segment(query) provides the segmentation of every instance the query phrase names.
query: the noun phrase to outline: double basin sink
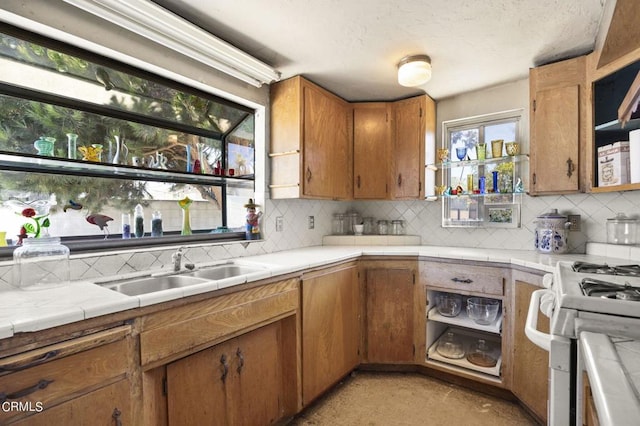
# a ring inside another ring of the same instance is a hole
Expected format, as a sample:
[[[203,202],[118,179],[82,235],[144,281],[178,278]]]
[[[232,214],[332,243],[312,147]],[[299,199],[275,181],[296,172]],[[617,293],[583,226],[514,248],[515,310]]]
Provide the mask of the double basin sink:
[[[234,262],[227,263],[203,268],[191,271],[179,272],[171,274],[154,275],[110,282],[102,283],[103,287],[131,296],[141,295],[170,289],[187,287],[192,285],[204,283],[208,281],[215,281],[265,271],[266,267],[260,266],[238,264]]]

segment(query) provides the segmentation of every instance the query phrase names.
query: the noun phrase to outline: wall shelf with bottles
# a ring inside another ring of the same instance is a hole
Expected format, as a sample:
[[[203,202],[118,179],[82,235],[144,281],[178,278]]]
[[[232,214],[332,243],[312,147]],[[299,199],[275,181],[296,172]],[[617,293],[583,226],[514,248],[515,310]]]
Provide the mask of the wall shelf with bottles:
[[[525,188],[524,179],[527,175],[528,155],[524,154],[511,156],[506,156],[481,160],[469,160],[451,161],[428,166],[432,170],[436,169],[440,171],[441,184],[436,187],[436,192],[442,200],[442,227],[520,227],[520,206]]]

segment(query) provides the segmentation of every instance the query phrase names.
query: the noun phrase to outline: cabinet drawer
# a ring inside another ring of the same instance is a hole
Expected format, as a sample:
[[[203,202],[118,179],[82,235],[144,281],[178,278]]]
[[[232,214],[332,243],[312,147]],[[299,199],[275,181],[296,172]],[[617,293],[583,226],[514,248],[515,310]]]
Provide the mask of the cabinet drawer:
[[[472,293],[480,293],[488,295],[503,295],[504,291],[505,272],[499,268],[460,264],[423,262],[420,269],[421,281],[429,287],[438,287],[447,290],[451,290]]]
[[[102,332],[90,337],[102,341],[109,341],[91,349],[86,348],[88,336],[30,352],[36,352],[38,357],[34,358],[31,353],[20,354],[1,360],[5,369],[12,369],[16,371],[0,376],[0,399],[5,407],[12,407],[12,403],[22,408],[0,410],[0,424],[12,418],[25,416],[25,410],[46,409],[66,400],[76,397],[85,392],[96,388],[100,385],[118,377],[125,377],[128,370],[131,354],[131,340],[126,338],[129,327],[125,326],[115,331]],[[42,356],[42,350],[51,349]],[[79,347],[85,350],[73,352]],[[21,360],[28,360],[24,364]]]
[[[284,281],[230,294],[150,315],[143,318],[140,339],[141,364],[145,366],[158,365],[162,362],[173,360],[208,347],[225,340],[245,331],[296,311],[299,303],[298,279]]]

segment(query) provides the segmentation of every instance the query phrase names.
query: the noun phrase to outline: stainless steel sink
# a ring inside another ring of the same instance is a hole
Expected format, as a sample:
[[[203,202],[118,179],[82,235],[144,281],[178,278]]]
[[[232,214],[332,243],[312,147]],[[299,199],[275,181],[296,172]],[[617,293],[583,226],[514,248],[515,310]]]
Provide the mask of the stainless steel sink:
[[[149,277],[139,278],[111,283],[101,284],[105,287],[124,294],[132,296],[141,295],[174,288],[179,288],[201,283],[207,281],[193,276],[177,275],[167,275],[169,276]]]
[[[182,274],[181,276],[190,277],[195,277],[210,280],[219,280],[266,270],[264,268],[257,266],[252,266],[233,264],[225,264],[216,266],[205,268]]]

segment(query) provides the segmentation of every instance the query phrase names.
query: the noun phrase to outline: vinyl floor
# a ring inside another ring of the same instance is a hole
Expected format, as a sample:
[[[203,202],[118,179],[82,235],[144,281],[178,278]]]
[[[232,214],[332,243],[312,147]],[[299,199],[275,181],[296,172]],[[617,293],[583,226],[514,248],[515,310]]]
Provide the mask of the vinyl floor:
[[[325,426],[411,426],[417,425],[438,426],[523,426],[536,425],[535,421],[516,403],[478,392],[433,378],[414,373],[383,373],[357,371],[347,378],[328,393],[309,406],[287,425],[294,426],[312,425]]]

